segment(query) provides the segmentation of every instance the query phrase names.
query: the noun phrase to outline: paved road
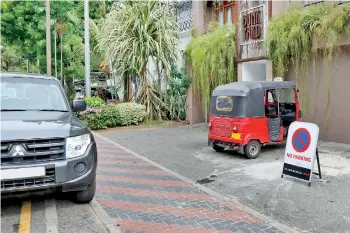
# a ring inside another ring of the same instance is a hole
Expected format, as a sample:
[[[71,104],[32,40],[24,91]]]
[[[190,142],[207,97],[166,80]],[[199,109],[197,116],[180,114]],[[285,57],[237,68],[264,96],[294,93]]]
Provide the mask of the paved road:
[[[134,153],[97,135],[96,139],[99,155],[99,163],[97,179],[97,200],[109,215],[124,233],[185,233],[234,233],[280,233],[285,232],[292,233],[291,229],[272,222],[263,216],[253,213],[245,207],[241,208],[237,204],[226,201],[216,193],[210,192],[201,186]]]
[[[207,128],[205,124],[192,126],[171,128],[167,127],[157,127],[152,129],[111,131],[101,134],[165,167],[195,181],[207,178],[208,184],[203,184],[221,193],[236,199],[243,204],[259,212],[282,222],[303,232],[328,233],[328,232],[341,233],[350,232],[350,199],[348,195],[350,191],[350,145],[346,145],[330,143],[320,143],[319,149],[323,175],[323,180],[314,179],[311,187],[288,178],[280,179],[284,146],[273,146],[265,149],[257,160],[249,160],[235,152],[217,153],[207,146]]]
[[[6,233],[107,233],[106,229],[89,204],[77,205],[68,200],[63,197],[57,198],[56,195],[50,194],[44,195],[33,195],[23,198],[12,198],[4,197],[1,201],[1,232]]]

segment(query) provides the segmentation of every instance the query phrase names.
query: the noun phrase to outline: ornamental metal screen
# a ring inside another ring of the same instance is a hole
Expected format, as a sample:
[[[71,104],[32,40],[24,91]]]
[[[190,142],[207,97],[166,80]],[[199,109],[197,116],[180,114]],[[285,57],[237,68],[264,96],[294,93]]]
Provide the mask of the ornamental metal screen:
[[[190,0],[180,0],[182,1],[177,1],[174,5],[176,10],[177,16],[177,20],[179,24],[180,30],[180,32],[186,31],[190,29],[192,26],[192,1]]]

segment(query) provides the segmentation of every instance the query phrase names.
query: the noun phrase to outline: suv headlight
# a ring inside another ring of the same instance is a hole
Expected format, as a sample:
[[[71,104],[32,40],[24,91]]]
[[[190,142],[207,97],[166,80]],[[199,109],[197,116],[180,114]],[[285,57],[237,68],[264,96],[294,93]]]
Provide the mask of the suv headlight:
[[[73,158],[83,155],[86,152],[87,148],[90,144],[91,143],[91,139],[90,134],[85,134],[83,135],[78,136],[74,137],[71,137],[67,138],[66,143],[66,159]]]

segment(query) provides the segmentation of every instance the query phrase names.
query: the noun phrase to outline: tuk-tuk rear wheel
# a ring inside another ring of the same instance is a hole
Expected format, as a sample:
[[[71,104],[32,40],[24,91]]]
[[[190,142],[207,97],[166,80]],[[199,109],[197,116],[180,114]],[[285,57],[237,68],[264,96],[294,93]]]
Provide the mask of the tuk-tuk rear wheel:
[[[216,145],[214,142],[212,147],[215,151],[220,152],[224,151],[225,148],[217,145]]]
[[[255,140],[252,140],[245,146],[244,151],[246,156],[250,159],[256,159],[259,155],[261,151],[261,145],[259,141]]]

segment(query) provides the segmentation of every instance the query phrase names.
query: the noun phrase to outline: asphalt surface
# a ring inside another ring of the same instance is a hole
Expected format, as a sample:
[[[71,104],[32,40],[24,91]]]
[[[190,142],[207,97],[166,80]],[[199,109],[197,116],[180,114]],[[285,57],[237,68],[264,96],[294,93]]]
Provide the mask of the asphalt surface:
[[[13,196],[11,197],[3,197],[1,200],[1,232],[6,233],[107,233],[106,229],[90,205],[91,204],[76,204],[70,201],[67,197],[61,196],[59,197],[51,193],[43,195],[34,194],[18,198]]]
[[[350,199],[348,195],[350,191],[350,145],[331,143],[319,143],[319,151],[321,163],[322,180],[314,176],[311,187],[308,187],[306,183],[300,182],[287,177],[281,179],[284,149],[283,145],[270,146],[263,149],[258,159],[250,160],[234,151],[222,153],[217,153],[207,146],[207,124],[181,127],[172,127],[166,126],[142,129],[108,131],[100,134],[140,154],[145,157],[194,181],[201,180],[204,185],[218,192],[237,200],[241,203],[263,214],[281,222],[302,232],[329,233],[327,232],[341,233],[350,232]]]

